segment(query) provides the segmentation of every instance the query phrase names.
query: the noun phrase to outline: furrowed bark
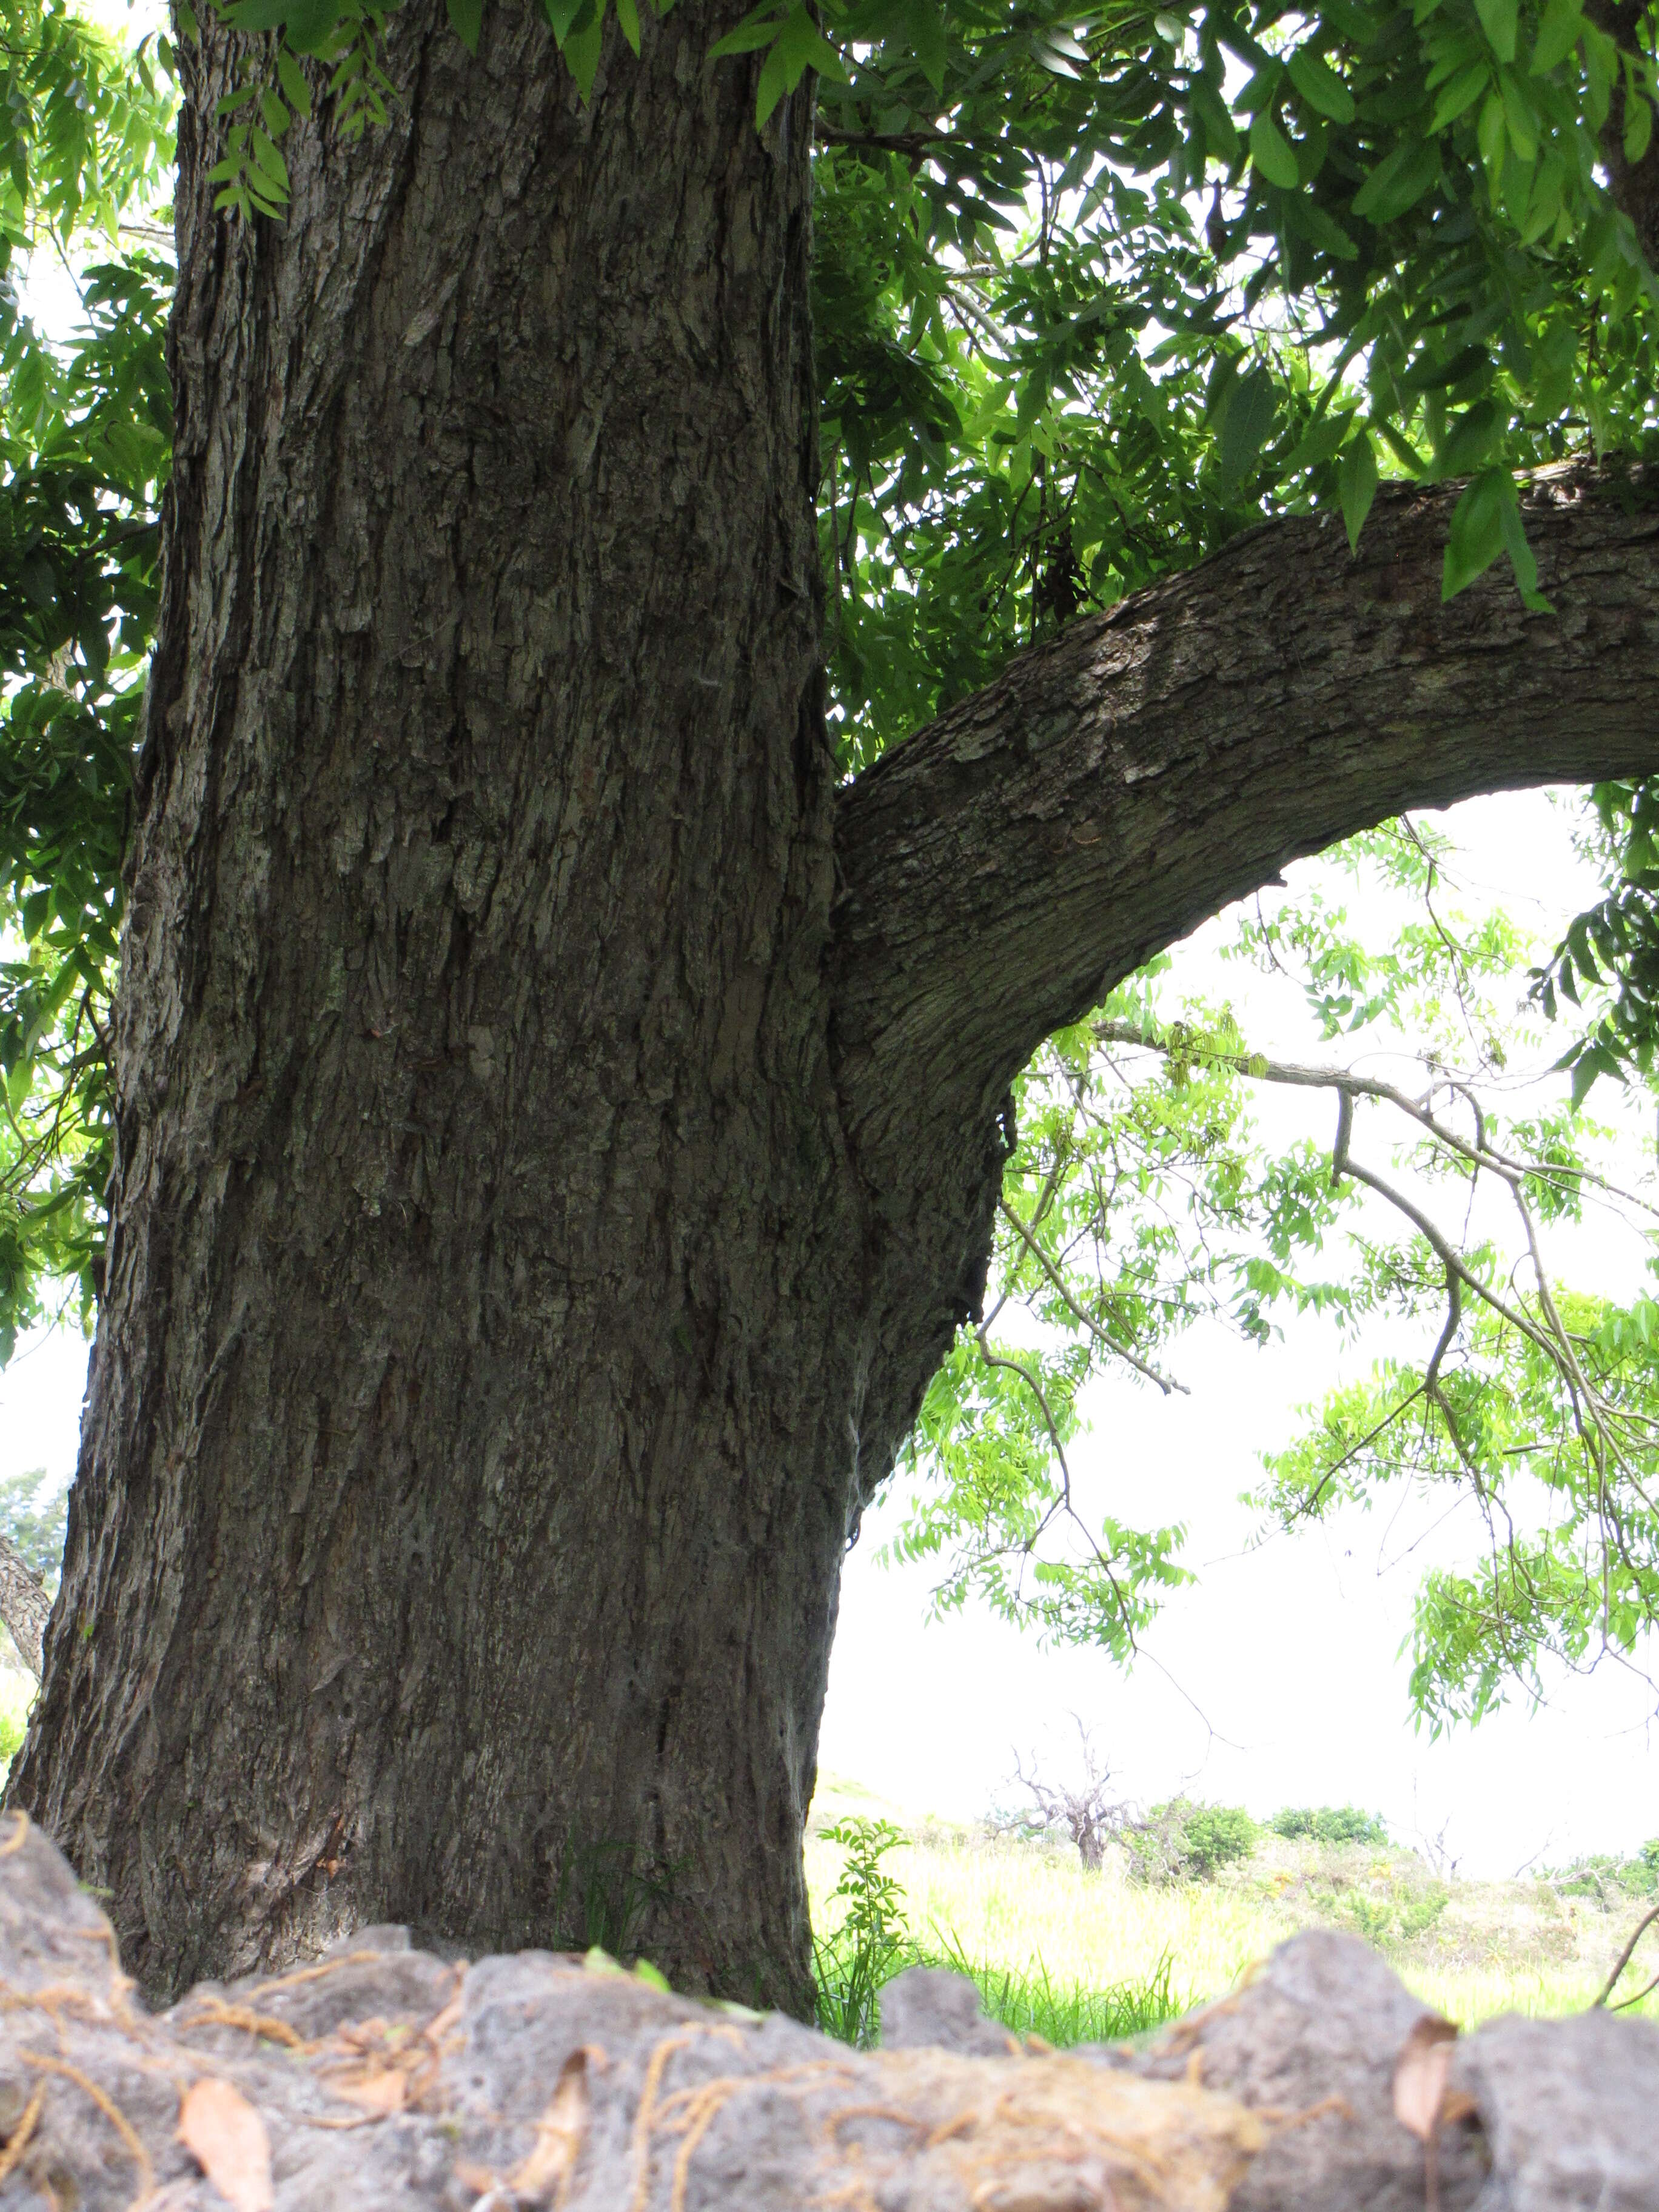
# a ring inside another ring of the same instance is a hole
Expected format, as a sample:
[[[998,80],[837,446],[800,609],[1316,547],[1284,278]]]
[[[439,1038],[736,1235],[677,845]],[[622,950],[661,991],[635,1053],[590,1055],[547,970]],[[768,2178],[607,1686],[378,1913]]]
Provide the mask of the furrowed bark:
[[[52,1602],[43,1583],[9,1538],[0,1533],[0,1616],[23,1665],[38,1680],[41,1673],[43,1638]]]
[[[647,17],[642,62],[617,36],[586,107],[536,9],[492,7],[474,60],[434,0],[389,18],[392,120],[351,143],[305,125],[284,140],[295,192],[286,222],[240,226],[214,211],[215,101],[233,81],[237,45],[207,13],[181,132],[180,283],[171,346],[179,432],[116,1041],[119,1147],[106,1288],[46,1688],[11,1790],[103,1888],[136,1972],[155,1990],[299,1955],[360,1921],[403,1920],[477,1948],[596,1941],[647,1951],[681,1984],[804,2008],[811,1991],[801,1850],[850,1484],[863,1246],[830,1078],[821,973],[831,898],[833,760],[822,729],[810,343],[807,90],[755,131],[753,68],[708,65],[720,9]]]
[[[835,1028],[842,1109],[894,1257],[884,1293],[911,1325],[930,1299],[933,1321],[915,1371],[882,1414],[896,1442],[982,1277],[1006,1136],[1002,1104],[1012,1078],[1044,1035],[1079,1017],[1145,959],[1300,857],[1406,807],[1443,806],[1480,791],[1659,770],[1659,492],[1650,471],[1628,479],[1584,465],[1540,477],[1525,494],[1526,526],[1554,615],[1528,613],[1504,562],[1447,605],[1440,604],[1442,554],[1460,486],[1383,488],[1352,558],[1340,520],[1330,515],[1268,525],[1173,580],[1072,626],[876,764],[848,793],[839,811]]]

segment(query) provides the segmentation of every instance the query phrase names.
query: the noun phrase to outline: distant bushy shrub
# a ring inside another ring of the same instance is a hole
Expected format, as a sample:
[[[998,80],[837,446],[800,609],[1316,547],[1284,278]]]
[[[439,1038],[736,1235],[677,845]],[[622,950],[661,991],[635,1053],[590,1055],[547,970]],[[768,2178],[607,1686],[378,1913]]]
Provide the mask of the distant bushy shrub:
[[[1130,1878],[1152,1886],[1212,1879],[1225,1866],[1249,1857],[1261,1835],[1257,1825],[1243,1808],[1211,1806],[1182,1797],[1153,1808],[1144,1818],[1124,1827],[1121,1838],[1128,1851]]]
[[[1273,1815],[1268,1825],[1274,1834],[1289,1840],[1308,1839],[1322,1843],[1385,1845],[1389,1839],[1386,1824],[1381,1815],[1370,1815],[1352,1806],[1327,1808],[1286,1808]]]
[[[1592,1897],[1607,1908],[1626,1897],[1650,1896],[1659,1890],[1659,1838],[1645,1843],[1632,1857],[1601,1854],[1581,1856],[1565,1867],[1547,1871],[1545,1876],[1561,1894]]]
[[[1443,1882],[1434,1881],[1419,1889],[1406,1883],[1392,1883],[1380,1894],[1350,1889],[1340,1901],[1344,1916],[1351,1920],[1358,1933],[1375,1947],[1384,1949],[1405,1946],[1435,1926],[1449,1902],[1450,1892]]]
[[[1194,1806],[1184,1824],[1188,1866],[1193,1875],[1199,1879],[1210,1879],[1224,1866],[1250,1857],[1259,1838],[1260,1828],[1243,1808]]]

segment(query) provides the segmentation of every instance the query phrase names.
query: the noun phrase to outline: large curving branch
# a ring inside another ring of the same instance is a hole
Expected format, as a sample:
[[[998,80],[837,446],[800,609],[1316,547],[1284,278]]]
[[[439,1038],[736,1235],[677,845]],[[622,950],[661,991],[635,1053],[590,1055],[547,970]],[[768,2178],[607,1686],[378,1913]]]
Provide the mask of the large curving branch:
[[[1483,791],[1659,770],[1659,471],[1617,476],[1583,464],[1534,478],[1524,495],[1526,522],[1553,616],[1524,610],[1505,562],[1443,607],[1441,563],[1457,485],[1383,488],[1353,557],[1340,522],[1328,515],[1276,522],[1247,535],[1202,564],[1018,657],[992,684],[947,713],[848,787],[841,808],[835,1017],[842,1097],[855,1146],[874,1190],[898,1196],[908,1157],[984,1129],[1014,1073],[1045,1034],[1082,1013],[1146,957],[1298,858],[1409,806],[1441,806]]]

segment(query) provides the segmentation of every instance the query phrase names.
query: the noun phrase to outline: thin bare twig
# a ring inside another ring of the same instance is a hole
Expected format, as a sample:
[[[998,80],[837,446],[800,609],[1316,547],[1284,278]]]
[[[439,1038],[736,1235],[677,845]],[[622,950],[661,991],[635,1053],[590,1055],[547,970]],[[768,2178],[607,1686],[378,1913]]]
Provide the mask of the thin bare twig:
[[[1591,2008],[1604,2008],[1634,1953],[1639,1940],[1649,1926],[1659,1919],[1659,1904],[1655,1904],[1640,1919]],[[1623,2009],[1649,1992],[1645,1990],[1638,1994],[1637,1998],[1625,2001],[1612,2009]]]

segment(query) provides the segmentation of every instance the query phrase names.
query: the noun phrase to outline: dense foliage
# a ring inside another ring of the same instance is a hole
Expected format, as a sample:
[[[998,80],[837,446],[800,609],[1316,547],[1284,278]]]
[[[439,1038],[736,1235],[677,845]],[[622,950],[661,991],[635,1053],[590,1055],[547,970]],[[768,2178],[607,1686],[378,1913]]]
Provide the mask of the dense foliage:
[[[833,728],[851,771],[985,679],[1011,652],[1280,513],[1331,507],[1357,541],[1380,474],[1468,477],[1444,556],[1449,595],[1500,558],[1547,621],[1514,499],[1514,474],[1569,453],[1643,454],[1653,439],[1656,281],[1635,223],[1656,95],[1653,10],[1569,0],[1340,0],[1060,8],[1056,0],[767,0],[709,60],[750,74],[759,129],[781,131],[805,72],[816,70],[815,268]],[[946,1362],[915,1431],[916,1498],[899,1548],[940,1561],[939,1603],[976,1596],[1049,1634],[1097,1639],[1125,1658],[1182,1569],[1179,1531],[1082,1514],[1066,1459],[1093,1376],[1124,1368],[1164,1389],[1182,1330],[1213,1316],[1265,1341],[1285,1310],[1419,1321],[1423,1344],[1332,1401],[1266,1473],[1263,1514],[1291,1522],[1401,1483],[1471,1500],[1485,1538],[1474,1565],[1430,1578],[1419,1607],[1413,1696],[1431,1721],[1480,1715],[1551,1653],[1573,1665],[1639,1645],[1658,1601],[1653,1303],[1557,1295],[1537,1236],[1596,1189],[1593,1135],[1577,1111],[1595,1077],[1646,1077],[1659,984],[1658,782],[1598,793],[1607,896],[1556,948],[1534,949],[1498,918],[1451,922],[1437,900],[1445,855],[1409,826],[1356,842],[1348,860],[1416,907],[1380,952],[1329,900],[1279,903],[1241,931],[1234,957],[1294,974],[1327,1042],[1382,1029],[1423,1064],[1407,1090],[1269,1063],[1224,1000],[1182,1003],[1159,963],[1044,1050],[1024,1079],[995,1261],[996,1307]],[[170,280],[158,220],[179,56],[164,39],[128,52],[49,0],[0,0],[0,1353],[46,1304],[96,1297],[107,1168],[109,994],[137,704],[155,607],[156,520],[170,432],[161,333]],[[374,128],[392,94],[379,60],[388,12],[351,0],[224,0],[245,44],[217,168],[227,222],[282,221],[289,131]],[[1492,1093],[1516,1044],[1504,981],[1530,962],[1542,1012],[1580,1002],[1571,1105],[1507,1115]],[[543,0],[584,96],[641,41],[635,0]],[[21,311],[12,265],[23,254],[82,270],[79,332],[48,344]],[[1337,1141],[1266,1145],[1251,1102],[1271,1085],[1325,1091]],[[1495,1190],[1528,1253],[1522,1288],[1480,1204]],[[456,35],[477,46],[485,0],[448,0]]]
[[[145,238],[120,228],[164,189],[171,153],[172,89],[146,47],[131,52],[48,0],[7,0],[0,16],[0,917],[6,939],[0,964],[0,1359],[9,1356],[17,1331],[69,1291],[88,1316],[96,1293],[109,1161],[107,1024],[120,899],[118,872],[139,699],[155,618],[158,500],[168,463],[172,414],[161,344],[172,270]],[[49,344],[21,310],[15,278],[21,257],[70,257],[75,245],[83,323],[67,341]],[[107,256],[85,266],[87,238],[97,236]]]
[[[1367,1814],[1355,1807],[1285,1808],[1274,1814],[1267,1825],[1274,1834],[1286,1840],[1307,1839],[1314,1842],[1383,1846],[1389,1842],[1388,1826],[1381,1815]]]

